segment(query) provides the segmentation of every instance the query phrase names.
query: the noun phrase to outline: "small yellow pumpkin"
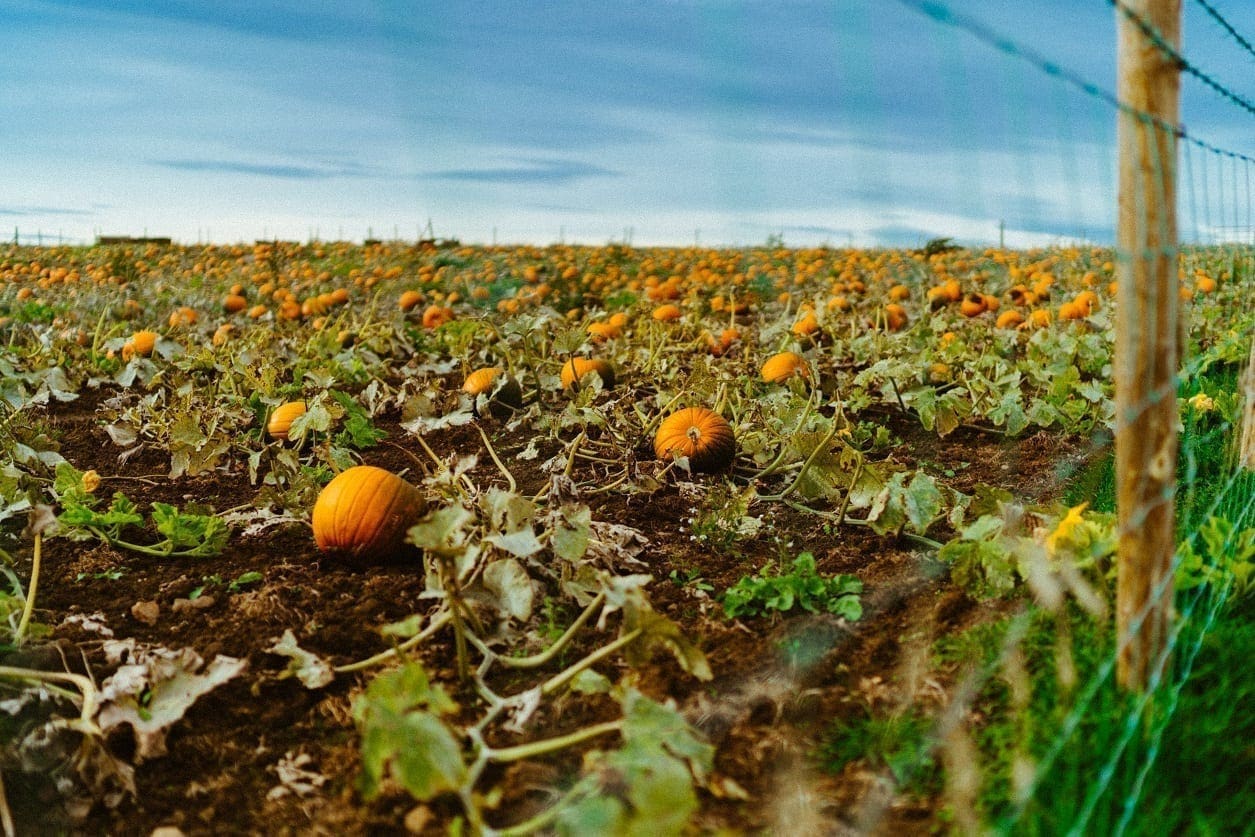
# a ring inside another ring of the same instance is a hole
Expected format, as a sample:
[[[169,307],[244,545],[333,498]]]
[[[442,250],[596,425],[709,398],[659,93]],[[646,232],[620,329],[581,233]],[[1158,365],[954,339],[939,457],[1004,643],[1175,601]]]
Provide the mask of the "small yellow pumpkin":
[[[615,382],[615,374],[612,366],[604,359],[575,357],[563,365],[561,372],[561,381],[564,388],[574,388],[577,381],[583,381],[588,374],[594,373],[600,377],[604,388],[608,389],[613,387]]]
[[[731,464],[736,452],[736,442],[732,428],[722,416],[707,408],[693,407],[677,411],[662,422],[655,435],[654,447],[657,458],[664,459],[686,456],[692,472],[713,472],[721,470]]]
[[[500,381],[504,373],[500,367],[485,367],[468,374],[461,390],[475,398],[475,408],[477,412],[481,395],[487,400],[490,413],[499,418],[506,418],[515,410],[522,408],[523,404],[521,387],[513,377],[506,375],[504,381]]]
[[[806,360],[799,354],[789,351],[785,351],[774,355],[765,362],[761,368],[761,376],[763,381],[770,383],[778,383],[783,382],[795,375],[799,375],[804,378],[809,377],[809,370]]]
[[[295,401],[283,404],[277,407],[272,411],[267,424],[267,432],[273,438],[286,441],[292,422],[307,411],[305,401]]]
[[[403,547],[407,531],[425,513],[427,502],[419,489],[394,474],[381,468],[363,465],[350,468],[335,477],[319,494],[312,513],[313,533],[318,549],[325,552],[343,552],[357,558],[374,559],[386,557],[397,552]]]

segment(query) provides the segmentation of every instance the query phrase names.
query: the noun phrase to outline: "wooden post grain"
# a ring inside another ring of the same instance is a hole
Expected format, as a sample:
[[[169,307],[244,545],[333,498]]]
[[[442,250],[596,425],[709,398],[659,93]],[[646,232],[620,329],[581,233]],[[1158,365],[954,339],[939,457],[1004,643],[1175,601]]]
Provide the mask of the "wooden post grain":
[[[1118,659],[1117,678],[1123,688],[1142,691],[1162,664],[1172,607],[1171,573],[1174,550],[1174,510],[1177,439],[1178,302],[1176,200],[1176,133],[1179,116],[1179,68],[1160,46],[1156,46],[1138,21],[1157,32],[1164,42],[1177,50],[1180,36],[1180,0],[1121,0],[1117,4],[1118,96],[1126,107],[1118,114],[1119,184],[1117,238],[1118,309],[1114,366],[1116,410],[1116,477],[1119,536],[1117,602]]]

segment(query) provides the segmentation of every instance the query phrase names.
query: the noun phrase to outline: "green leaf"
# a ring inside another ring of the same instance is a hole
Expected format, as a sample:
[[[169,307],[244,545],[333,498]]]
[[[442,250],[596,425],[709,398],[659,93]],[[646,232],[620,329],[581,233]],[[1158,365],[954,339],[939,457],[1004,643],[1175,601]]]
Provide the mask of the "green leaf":
[[[911,481],[906,487],[904,494],[904,509],[911,527],[916,533],[924,535],[929,527],[940,515],[943,507],[942,496],[935,479],[921,471],[917,471]]]
[[[591,510],[585,505],[571,506],[562,507],[555,520],[550,543],[556,556],[569,562],[576,562],[583,558],[588,548],[591,535]]]
[[[373,799],[378,793],[383,776],[389,775],[417,799],[427,801],[444,791],[457,791],[467,778],[467,770],[458,739],[439,717],[456,712],[457,706],[439,686],[432,685],[420,663],[412,662],[376,678],[353,704],[353,714],[361,733],[362,775],[360,785],[364,798]]]

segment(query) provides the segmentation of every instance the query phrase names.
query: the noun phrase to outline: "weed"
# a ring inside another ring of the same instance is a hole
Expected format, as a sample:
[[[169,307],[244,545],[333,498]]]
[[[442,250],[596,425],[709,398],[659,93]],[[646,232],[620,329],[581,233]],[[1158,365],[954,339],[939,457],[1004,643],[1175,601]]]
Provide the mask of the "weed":
[[[760,616],[771,612],[786,613],[797,607],[813,613],[822,611],[838,615],[853,621],[861,617],[862,607],[859,595],[862,591],[862,581],[851,575],[840,574],[827,578],[818,574],[814,556],[810,552],[799,554],[793,562],[788,573],[770,573],[766,567],[759,575],[742,578],[722,596],[725,613],[731,618],[743,616]]]

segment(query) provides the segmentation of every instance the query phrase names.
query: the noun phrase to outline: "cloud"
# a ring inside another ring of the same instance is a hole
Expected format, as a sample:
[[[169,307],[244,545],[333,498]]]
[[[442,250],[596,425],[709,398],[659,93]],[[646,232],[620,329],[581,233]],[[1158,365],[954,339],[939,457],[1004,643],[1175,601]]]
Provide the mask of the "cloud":
[[[23,207],[0,207],[0,215],[16,217],[47,216],[51,215],[62,216],[89,216],[95,213],[89,210],[59,207],[35,206],[27,206]]]
[[[353,164],[343,164],[322,166],[248,163],[243,161],[176,159],[172,160],[149,160],[149,164],[182,171],[236,174],[296,180],[324,180],[343,177],[367,177],[377,175],[371,169]]]
[[[426,179],[503,184],[566,184],[589,178],[606,177],[617,177],[620,173],[603,167],[572,161],[550,160],[527,160],[511,166],[440,170],[421,175]]]

